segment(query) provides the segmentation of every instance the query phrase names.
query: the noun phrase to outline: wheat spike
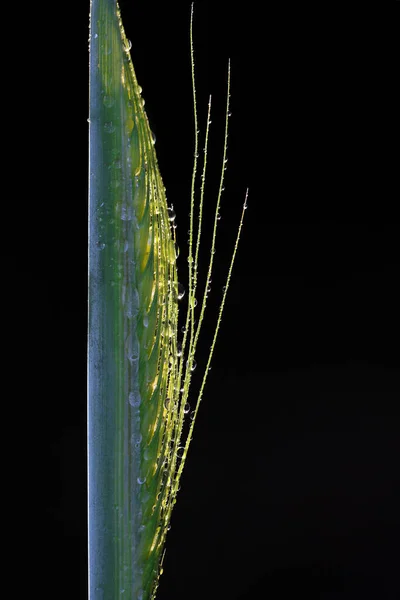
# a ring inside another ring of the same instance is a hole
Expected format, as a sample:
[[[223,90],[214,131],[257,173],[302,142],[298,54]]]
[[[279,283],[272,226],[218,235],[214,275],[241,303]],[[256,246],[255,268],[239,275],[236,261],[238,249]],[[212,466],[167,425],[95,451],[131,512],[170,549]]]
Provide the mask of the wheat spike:
[[[90,27],[89,201],[88,439],[89,600],[152,600],[155,596],[163,561],[165,540],[209,367],[226,295],[225,289],[209,358],[187,438],[182,438],[196,347],[206,305],[206,293],[203,298],[197,327],[194,319],[208,138],[211,106],[210,98],[206,132],[206,142],[197,230],[194,221],[198,137],[193,49],[193,5],[191,16],[191,48],[196,138],[190,213],[188,307],[182,344],[178,343],[178,301],[181,294],[177,274],[175,233],[171,225],[174,215],[167,204],[165,190],[158,166],[153,137],[144,108],[144,102],[130,56],[130,42],[126,39],[117,0],[92,0]],[[230,75],[229,67],[224,155],[206,289],[211,278],[217,223],[226,154]],[[228,286],[243,219],[243,212],[228,276]]]

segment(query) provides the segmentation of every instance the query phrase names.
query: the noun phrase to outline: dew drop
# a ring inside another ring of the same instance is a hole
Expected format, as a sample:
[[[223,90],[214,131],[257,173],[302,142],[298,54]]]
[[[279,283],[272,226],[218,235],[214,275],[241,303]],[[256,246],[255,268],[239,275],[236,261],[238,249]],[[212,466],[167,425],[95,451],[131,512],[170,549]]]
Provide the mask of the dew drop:
[[[198,303],[197,299],[192,297],[190,300],[190,305],[193,309],[194,308],[196,307]]]
[[[139,84],[137,89],[139,94],[141,94],[143,90],[141,86]]]
[[[168,217],[169,221],[173,222],[175,220],[176,216],[176,214],[173,208],[171,207],[170,207],[166,210],[168,210]]]
[[[185,293],[185,289],[183,285],[182,284],[178,282],[178,287],[177,285],[178,291],[177,296],[178,300],[180,300],[184,297]]]
[[[220,213],[217,213],[217,220],[221,220],[221,216]]]
[[[137,479],[137,483],[140,485],[143,485],[146,481],[146,477],[140,478],[142,477],[138,477]]]
[[[140,432],[138,436],[133,435],[132,438],[132,445],[133,443],[136,447],[140,447],[140,445],[142,441],[142,434],[141,436]]]
[[[188,403],[186,403],[184,407],[184,414],[185,414],[189,413],[190,409],[190,404]]]
[[[184,448],[183,446],[179,446],[177,450],[177,454],[178,458],[182,458],[182,457],[184,453]]]
[[[97,244],[96,244],[99,250],[103,250],[106,246],[106,244],[102,242],[98,241]]]
[[[128,39],[126,40],[125,51],[127,53],[129,53],[132,47],[132,42]]]
[[[156,141],[156,137],[154,133],[154,132],[151,131],[152,144],[155,145]]]
[[[139,391],[135,391],[130,393],[128,398],[131,406],[136,407],[140,406],[141,400],[140,392]]]
[[[123,206],[121,209],[121,220],[126,221],[132,221],[133,217],[133,208],[132,206],[128,206],[128,207]]]
[[[110,133],[110,134],[114,132],[115,131],[115,127],[112,122],[106,122],[104,125],[104,129],[106,133]]]
[[[190,368],[191,371],[194,371],[196,368],[197,364],[195,360],[193,358],[192,366]],[[187,367],[189,367],[189,359],[186,363]]]
[[[145,328],[147,328],[149,323],[148,316],[149,315],[145,315],[143,318],[143,324]]]
[[[190,420],[192,420],[193,422],[195,415],[195,411],[193,410],[190,414]]]
[[[139,354],[138,350],[133,352],[132,353],[128,358],[131,363],[137,362],[139,358]]]
[[[104,102],[105,107],[110,108],[114,105],[115,101],[113,96],[106,94],[103,99],[103,104]]]
[[[181,357],[182,355],[182,343],[180,342],[178,342],[177,347],[177,357]]]

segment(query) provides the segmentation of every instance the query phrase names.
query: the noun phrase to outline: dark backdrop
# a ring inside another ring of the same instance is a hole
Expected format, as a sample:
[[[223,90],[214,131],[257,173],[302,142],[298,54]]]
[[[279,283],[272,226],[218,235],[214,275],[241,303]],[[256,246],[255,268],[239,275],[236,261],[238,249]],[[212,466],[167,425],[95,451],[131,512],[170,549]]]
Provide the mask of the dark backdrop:
[[[200,127],[203,136],[208,94],[214,95],[203,249],[207,248],[222,155],[227,61],[232,60],[232,91],[228,165],[207,325],[201,338],[194,390],[198,389],[246,189],[250,191],[244,227],[222,327],[169,535],[158,600],[243,600],[305,597],[309,599],[399,598],[399,520],[399,219],[399,130],[395,86],[398,75],[398,35],[391,28],[392,16],[382,25],[378,16],[329,4],[310,9],[279,3],[281,9],[250,0],[244,3],[196,1],[194,29]],[[55,98],[62,98],[62,112],[49,101],[47,118],[62,125],[54,128],[52,150],[42,166],[45,172],[56,172],[57,194],[46,201],[42,233],[31,247],[37,262],[32,284],[40,300],[39,358],[46,373],[47,410],[43,411],[44,437],[43,454],[47,552],[43,563],[48,578],[72,600],[86,599],[86,397],[87,73],[88,1],[80,9],[52,7],[61,25],[53,43],[56,72],[47,67],[45,77]],[[133,59],[155,139],[159,163],[169,199],[177,213],[181,281],[185,282],[186,250],[193,142],[189,39],[190,3],[121,1],[121,8]]]

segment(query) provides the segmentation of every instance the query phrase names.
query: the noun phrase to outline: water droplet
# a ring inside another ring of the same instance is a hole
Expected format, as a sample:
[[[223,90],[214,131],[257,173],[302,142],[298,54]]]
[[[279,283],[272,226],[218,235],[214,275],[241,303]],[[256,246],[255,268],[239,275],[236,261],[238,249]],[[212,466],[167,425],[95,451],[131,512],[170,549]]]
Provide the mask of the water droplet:
[[[221,216],[220,213],[217,213],[217,220],[221,220]]]
[[[194,308],[196,307],[198,303],[197,299],[192,297],[190,300],[190,305],[193,309]]]
[[[184,326],[181,327],[181,332],[184,333],[186,333],[186,327]]]
[[[193,359],[192,365],[190,369],[192,371],[194,371],[196,368],[197,364],[195,360]],[[189,366],[189,361],[190,360],[186,361],[186,364],[188,368]]]
[[[129,245],[128,241],[125,241],[124,246],[124,253],[126,253],[129,247]]]
[[[137,482],[139,485],[143,485],[146,481],[146,477],[139,477],[137,478]]]
[[[155,145],[156,141],[156,137],[153,131],[151,131],[152,144]]]
[[[232,116],[232,112],[228,112],[228,115],[229,117]]]
[[[133,218],[133,209],[131,206],[127,207],[126,206],[122,206],[121,209],[121,220],[126,221],[131,221]]]
[[[141,94],[143,90],[141,86],[139,84],[137,89],[139,94]]]
[[[182,343],[180,342],[178,342],[177,347],[177,356],[180,357],[182,356]]]
[[[190,404],[188,403],[186,403],[184,407],[184,414],[187,414],[190,410]]]
[[[183,446],[179,446],[177,450],[177,454],[178,458],[182,458],[182,457],[184,453],[184,448]]]
[[[106,244],[102,242],[98,241],[97,244],[96,244],[99,250],[103,250],[106,246]]]
[[[132,42],[128,39],[126,41],[125,49],[124,47],[125,51],[125,52],[129,53],[130,49],[131,51],[132,46]]]
[[[142,96],[141,100],[141,104],[143,108],[145,104],[145,100]]]
[[[94,36],[95,40],[96,39],[98,38],[98,34],[96,33]]]
[[[168,396],[166,399],[165,397],[164,405],[167,410],[168,410],[170,403],[170,399]]]
[[[225,292],[227,288],[227,286],[223,286],[222,291]]]
[[[195,416],[195,411],[193,410],[190,414],[190,420],[193,420]]]
[[[105,107],[110,108],[115,104],[115,101],[113,96],[109,95],[106,94],[103,99],[103,104],[104,102]]]
[[[175,220],[176,216],[176,214],[173,208],[171,207],[170,207],[166,210],[168,210],[168,218],[171,222]]]
[[[131,392],[129,395],[129,402],[131,406],[136,407],[140,406],[141,400],[140,392],[137,390],[138,391]]]
[[[136,350],[132,352],[132,353],[129,357],[129,361],[132,363],[137,362],[139,358],[139,352],[140,351]]]
[[[143,324],[145,328],[147,328],[149,323],[148,316],[149,315],[145,315],[143,318]]]
[[[140,445],[142,441],[142,435],[139,433],[137,436],[133,435],[131,440],[132,444],[134,444],[137,448],[141,446]]]
[[[106,122],[104,125],[104,129],[106,133],[110,133],[110,134],[114,132],[115,131],[115,127],[112,122]]]
[[[178,300],[180,300],[184,297],[185,293],[185,289],[183,285],[182,284],[178,282],[177,289],[178,287],[177,292],[178,290],[177,296]]]

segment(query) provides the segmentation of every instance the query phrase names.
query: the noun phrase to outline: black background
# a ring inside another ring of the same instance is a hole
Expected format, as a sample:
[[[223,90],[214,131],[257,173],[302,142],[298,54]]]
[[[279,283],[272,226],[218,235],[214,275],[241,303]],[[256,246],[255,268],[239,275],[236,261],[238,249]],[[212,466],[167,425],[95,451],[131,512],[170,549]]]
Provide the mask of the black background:
[[[398,36],[375,16],[329,5],[309,10],[280,3],[280,9],[249,0],[245,3],[196,1],[194,27],[199,123],[203,138],[209,92],[213,99],[202,269],[208,258],[209,233],[221,168],[228,57],[232,63],[231,111],[228,162],[208,319],[200,341],[193,397],[199,385],[246,190],[250,189],[245,222],[225,313],[168,541],[158,600],[238,600],[306,597],[310,599],[399,598],[399,517],[399,262],[398,95]],[[86,370],[88,1],[79,10],[52,8],[60,26],[55,40],[43,40],[43,48],[54,43],[53,64],[38,72],[61,104],[45,107],[54,148],[41,166],[57,193],[37,206],[42,231],[30,248],[36,261],[32,285],[38,305],[38,352],[46,400],[38,409],[44,428],[42,464],[47,550],[43,567],[49,580],[71,599],[86,599]],[[186,247],[193,147],[193,120],[189,43],[190,2],[160,4],[122,0],[121,8],[132,56],[156,142],[157,156],[169,199],[177,211],[180,278],[185,285]]]

